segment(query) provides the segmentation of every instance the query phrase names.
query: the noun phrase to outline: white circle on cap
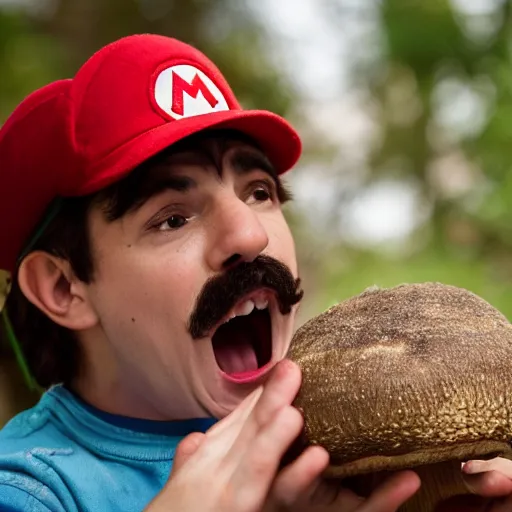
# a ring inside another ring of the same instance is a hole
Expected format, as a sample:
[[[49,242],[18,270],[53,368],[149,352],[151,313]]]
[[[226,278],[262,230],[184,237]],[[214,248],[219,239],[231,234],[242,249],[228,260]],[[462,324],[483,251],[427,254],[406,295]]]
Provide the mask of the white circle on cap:
[[[155,99],[158,106],[172,118],[178,120],[184,118],[215,112],[229,110],[227,102],[223,94],[213,81],[202,71],[191,65],[177,65],[165,69],[158,75],[155,85]]]

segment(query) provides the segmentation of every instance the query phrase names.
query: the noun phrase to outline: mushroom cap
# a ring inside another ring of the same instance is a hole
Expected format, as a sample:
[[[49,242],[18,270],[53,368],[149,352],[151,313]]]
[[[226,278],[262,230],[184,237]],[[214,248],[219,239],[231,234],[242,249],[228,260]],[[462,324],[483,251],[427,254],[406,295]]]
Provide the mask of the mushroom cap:
[[[390,289],[372,288],[331,308],[303,325],[293,337],[289,355],[303,370],[303,383],[295,403],[305,416],[304,442],[324,446],[331,455],[330,475],[342,477],[384,470],[391,470],[455,459],[460,460],[496,454],[510,455],[512,430],[512,326],[502,314],[485,301],[467,290],[437,283],[400,285]]]

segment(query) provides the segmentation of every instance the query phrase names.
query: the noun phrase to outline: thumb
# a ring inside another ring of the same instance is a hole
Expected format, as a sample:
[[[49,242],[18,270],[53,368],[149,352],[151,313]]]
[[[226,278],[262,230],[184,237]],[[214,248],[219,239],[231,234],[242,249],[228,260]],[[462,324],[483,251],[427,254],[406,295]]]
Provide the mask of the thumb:
[[[204,433],[196,432],[187,436],[180,442],[176,448],[171,472],[171,476],[177,472],[197,450],[204,441],[206,439],[206,435]]]
[[[488,460],[473,460],[464,464],[462,468],[463,478],[468,490],[474,494],[487,497],[496,497],[509,496],[512,492],[512,461],[501,458],[495,458]]]

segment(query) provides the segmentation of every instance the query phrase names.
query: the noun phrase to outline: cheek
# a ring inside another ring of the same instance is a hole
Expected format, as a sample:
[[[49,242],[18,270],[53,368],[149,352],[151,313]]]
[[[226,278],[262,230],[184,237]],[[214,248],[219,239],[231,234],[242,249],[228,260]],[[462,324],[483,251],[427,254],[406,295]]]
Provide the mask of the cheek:
[[[269,239],[268,247],[266,252],[270,255],[278,259],[289,267],[295,277],[298,275],[298,271],[295,247],[295,245],[291,231],[282,213],[278,215],[273,216],[265,221],[265,227],[267,231]]]
[[[103,259],[98,269],[98,277],[94,284],[94,300],[103,322],[108,322],[110,329],[110,336],[119,334],[123,336],[135,336],[138,331],[145,332],[148,337],[166,337],[183,333],[193,306],[201,281],[202,272],[193,262],[198,260],[187,252],[175,251],[139,251],[135,248],[130,252],[119,255],[111,254]]]

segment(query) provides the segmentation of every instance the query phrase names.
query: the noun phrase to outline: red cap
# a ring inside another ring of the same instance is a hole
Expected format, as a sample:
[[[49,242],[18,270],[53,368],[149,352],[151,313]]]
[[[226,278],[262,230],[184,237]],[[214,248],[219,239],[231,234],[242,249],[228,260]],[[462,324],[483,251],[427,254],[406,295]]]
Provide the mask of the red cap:
[[[14,271],[18,257],[52,200],[59,196],[79,196],[95,192],[120,179],[144,161],[182,138],[208,128],[227,128],[239,130],[252,137],[262,148],[280,173],[290,169],[300,156],[301,144],[298,135],[284,119],[270,112],[242,110],[228,84],[219,71],[202,53],[188,45],[168,37],[153,35],[135,35],[121,39],[101,49],[84,64],[73,79],[54,82],[28,96],[11,115],[0,131],[0,269]]]

